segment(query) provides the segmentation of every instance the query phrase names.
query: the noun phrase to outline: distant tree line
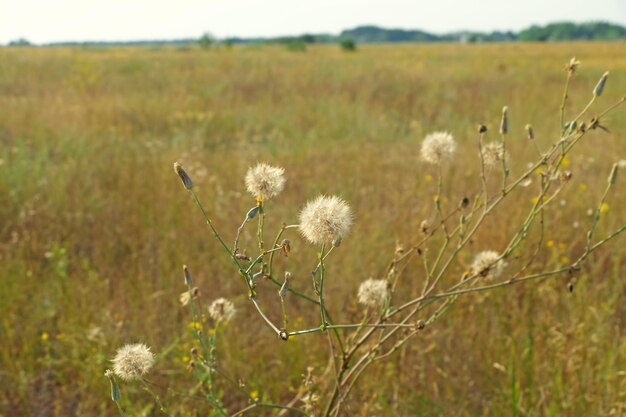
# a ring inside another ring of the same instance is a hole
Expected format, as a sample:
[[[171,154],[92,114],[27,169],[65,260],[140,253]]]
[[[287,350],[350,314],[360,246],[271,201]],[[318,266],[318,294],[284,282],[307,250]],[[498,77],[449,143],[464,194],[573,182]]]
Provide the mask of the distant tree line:
[[[101,46],[114,45],[184,45],[197,44],[204,48],[209,48],[215,45],[219,45],[271,43],[284,44],[291,50],[305,50],[307,45],[318,43],[335,43],[341,45],[344,50],[353,50],[356,44],[363,43],[424,42],[462,42],[466,43],[481,42],[526,41],[544,42],[555,41],[582,40],[626,40],[626,27],[620,25],[604,22],[573,23],[569,22],[556,22],[544,26],[534,25],[517,33],[510,31],[479,32],[467,31],[461,31],[444,34],[434,34],[420,30],[390,29],[374,26],[362,26],[342,31],[339,35],[325,34],[304,34],[296,36],[287,36],[268,38],[247,38],[235,37],[219,40],[207,33],[195,39],[157,40],[110,42],[68,42],[47,44],[52,46],[59,45]],[[28,40],[22,38],[9,43],[10,46],[30,46]]]
[[[461,31],[439,35],[417,30],[386,29],[374,26],[362,26],[352,29],[343,31],[339,36],[350,38],[359,43],[413,42],[448,42],[452,41],[465,42],[490,42],[513,41],[537,41],[541,42],[548,41],[585,40],[613,40],[626,39],[626,27],[605,22],[574,23],[568,22],[560,22],[542,26],[534,25],[517,33],[509,31],[505,32],[497,31],[488,33],[482,32]]]

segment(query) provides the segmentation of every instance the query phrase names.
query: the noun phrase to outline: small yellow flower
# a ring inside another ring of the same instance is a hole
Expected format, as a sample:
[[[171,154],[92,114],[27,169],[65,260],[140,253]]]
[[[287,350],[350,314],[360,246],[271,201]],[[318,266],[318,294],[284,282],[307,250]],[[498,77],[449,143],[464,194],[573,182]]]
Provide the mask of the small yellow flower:
[[[570,262],[570,258],[566,256],[562,256],[560,259],[563,264],[568,264]]]
[[[186,363],[189,362],[190,358],[187,356],[182,356],[182,362]]]
[[[41,335],[41,340],[43,341],[47,341],[49,338],[49,334],[46,332],[42,332]]]
[[[609,205],[606,203],[602,203],[600,207],[600,211],[602,214],[606,214],[609,210]]]
[[[255,400],[258,398],[259,394],[258,390],[254,390],[250,392],[250,397]]]
[[[562,161],[562,167],[565,168],[569,167],[571,164],[571,160],[570,162],[569,156],[565,156]]]
[[[425,176],[425,181],[428,182],[432,182],[433,178],[432,175],[428,174],[426,175]]]
[[[552,240],[548,240],[546,243],[547,248],[553,248],[554,246],[554,241]]]
[[[189,328],[192,329],[196,330],[200,330],[202,329],[202,325],[198,322],[190,322],[188,325]]]
[[[587,184],[583,183],[582,182],[579,186],[579,190],[582,191],[586,191],[588,188]]]

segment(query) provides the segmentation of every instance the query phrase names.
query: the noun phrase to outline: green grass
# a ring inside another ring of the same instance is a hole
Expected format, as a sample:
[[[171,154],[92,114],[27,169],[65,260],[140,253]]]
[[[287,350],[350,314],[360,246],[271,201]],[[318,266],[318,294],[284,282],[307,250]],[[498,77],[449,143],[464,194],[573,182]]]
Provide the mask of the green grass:
[[[237,277],[171,168],[179,160],[188,170],[216,225],[229,243],[254,198],[247,195],[242,181],[248,166],[262,160],[285,167],[288,180],[285,192],[267,206],[266,230],[273,234],[283,222],[294,223],[304,202],[320,193],[341,195],[355,210],[355,226],[328,267],[327,303],[337,322],[361,319],[355,291],[362,280],[382,275],[398,241],[408,245],[418,239],[420,221],[433,217],[434,170],[419,161],[419,144],[426,133],[448,129],[459,141],[459,158],[445,168],[444,204],[453,204],[479,189],[476,125],[485,122],[495,140],[502,106],[509,105],[511,170],[519,175],[534,155],[523,128],[532,123],[540,146],[546,146],[559,135],[558,117],[567,61],[574,55],[583,62],[571,85],[569,117],[589,100],[592,88],[605,70],[611,71],[605,92],[590,114],[597,113],[626,93],[624,43],[363,46],[348,55],[335,46],[311,46],[299,54],[277,46],[244,46],[214,51],[128,48],[0,48],[0,314],[0,415],[117,415],[103,373],[118,345],[140,341],[152,346],[158,357],[152,381],[184,391],[194,385],[186,366],[193,340],[187,328],[191,319],[177,298],[184,291],[181,264],[189,264],[205,303],[221,295],[236,300],[239,319],[226,328],[219,347],[220,363],[265,399],[283,403],[292,398],[308,365],[319,376],[326,365],[327,341],[319,333],[281,343],[257,318]],[[594,254],[578,276],[572,295],[566,290],[567,277],[461,298],[450,312],[401,352],[369,369],[348,403],[350,415],[557,416],[618,415],[623,408],[626,363],[623,237]],[[584,247],[588,208],[596,206],[613,162],[626,157],[626,118],[622,107],[604,121],[612,133],[591,132],[568,162],[574,176],[564,195],[565,203],[546,212],[546,246],[535,267],[544,270],[574,260]],[[531,203],[531,189],[492,218],[453,270],[467,269],[473,251],[502,247]],[[296,288],[311,293],[309,274],[316,250],[292,233],[293,255],[279,260],[278,268],[291,270]],[[621,226],[626,215],[622,172],[597,236]],[[162,391],[164,402],[179,415],[206,415],[206,406]],[[134,385],[123,385],[124,395],[132,399],[133,415],[157,415],[148,396]],[[302,327],[319,325],[319,312],[289,297],[290,316]],[[419,264],[409,269],[401,285],[407,295],[420,289]],[[225,395],[232,409],[246,404],[244,397]],[[241,243],[254,250],[253,229],[245,232]],[[266,303],[270,314],[278,316],[280,306]],[[268,297],[270,285],[261,285],[259,298]]]

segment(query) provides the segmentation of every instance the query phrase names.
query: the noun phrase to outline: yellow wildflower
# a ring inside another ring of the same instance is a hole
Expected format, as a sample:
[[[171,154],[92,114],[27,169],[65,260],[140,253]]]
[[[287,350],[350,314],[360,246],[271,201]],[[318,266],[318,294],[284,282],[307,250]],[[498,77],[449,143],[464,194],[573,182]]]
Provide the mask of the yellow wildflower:
[[[609,210],[609,205],[606,203],[602,203],[600,207],[600,211],[602,214],[606,214]]]

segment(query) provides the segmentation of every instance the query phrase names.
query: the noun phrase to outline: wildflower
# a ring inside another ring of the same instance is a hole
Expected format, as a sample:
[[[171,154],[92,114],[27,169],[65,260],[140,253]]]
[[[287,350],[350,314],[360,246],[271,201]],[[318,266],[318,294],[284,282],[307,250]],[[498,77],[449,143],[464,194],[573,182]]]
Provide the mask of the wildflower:
[[[602,203],[600,207],[600,213],[604,214],[608,213],[609,209],[609,205],[606,203]]]
[[[453,137],[450,133],[441,131],[432,133],[426,136],[422,143],[421,150],[421,155],[422,159],[431,164],[439,164],[444,160],[451,159],[456,149],[456,144]]]
[[[248,191],[254,196],[264,200],[278,195],[283,189],[285,184],[284,169],[279,167],[275,167],[264,163],[260,163],[255,166],[248,169],[245,179],[245,183]]]
[[[352,223],[352,215],[349,205],[343,200],[335,196],[320,196],[315,199],[307,203],[300,213],[300,222],[299,229],[302,235],[309,241],[314,244],[321,244],[325,242],[335,241],[344,237],[348,232]]]
[[[366,306],[373,307],[382,306],[387,299],[389,294],[388,284],[386,280],[380,280],[368,279],[361,284],[358,291],[358,302]]]
[[[216,322],[223,321],[229,321],[235,316],[236,310],[232,302],[224,298],[218,298],[212,302],[212,303],[208,308],[209,314]]]
[[[507,157],[505,152],[503,143],[499,142],[490,142],[485,145],[482,150],[482,156],[485,167],[492,168],[502,163],[503,159]]]
[[[191,179],[187,173],[181,165],[177,162],[175,163],[174,164],[174,169],[182,181],[184,186],[187,190],[191,190],[193,186],[193,183]]]
[[[119,348],[115,356],[112,360],[114,373],[124,380],[129,381],[139,379],[150,370],[154,362],[154,355],[146,345],[140,343],[138,344],[129,344]]]
[[[475,256],[471,268],[472,274],[482,276],[488,278],[496,278],[500,276],[506,266],[506,262],[500,258],[500,255],[494,251],[488,250],[479,253]]]

